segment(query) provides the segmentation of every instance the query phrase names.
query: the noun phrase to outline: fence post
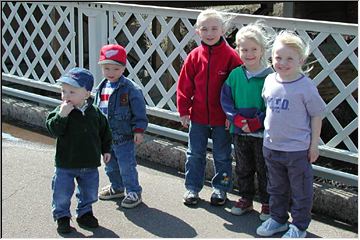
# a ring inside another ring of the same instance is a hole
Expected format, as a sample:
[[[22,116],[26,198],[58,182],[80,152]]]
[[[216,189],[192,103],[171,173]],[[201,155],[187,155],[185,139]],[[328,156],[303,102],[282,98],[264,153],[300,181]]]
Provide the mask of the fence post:
[[[94,88],[101,81],[102,77],[101,70],[98,65],[99,53],[100,49],[103,44],[107,43],[107,16],[104,11],[90,10],[86,10],[82,12],[88,16],[88,26],[89,60],[89,70],[93,73],[95,80]]]

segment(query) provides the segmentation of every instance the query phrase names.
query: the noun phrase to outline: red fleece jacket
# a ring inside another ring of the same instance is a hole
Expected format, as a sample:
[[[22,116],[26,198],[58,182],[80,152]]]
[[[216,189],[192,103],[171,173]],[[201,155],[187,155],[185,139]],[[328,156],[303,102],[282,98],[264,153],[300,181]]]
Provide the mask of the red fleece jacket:
[[[199,46],[190,52],[184,63],[179,76],[177,88],[177,108],[180,116],[190,115],[191,121],[201,124],[204,124],[214,126],[224,126],[226,118],[220,103],[220,95],[222,86],[231,71],[236,67],[242,64],[242,62],[237,52],[228,45],[226,41],[222,39],[218,45],[209,46],[203,43]]]

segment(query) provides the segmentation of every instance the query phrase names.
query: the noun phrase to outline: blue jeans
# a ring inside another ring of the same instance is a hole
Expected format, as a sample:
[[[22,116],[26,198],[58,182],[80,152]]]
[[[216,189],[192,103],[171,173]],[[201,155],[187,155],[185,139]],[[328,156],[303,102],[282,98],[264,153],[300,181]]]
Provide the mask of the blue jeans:
[[[133,141],[129,141],[118,145],[114,144],[112,146],[111,159],[105,166],[105,171],[108,177],[111,184],[112,189],[122,191],[126,190],[127,193],[132,192],[141,193],[142,189],[139,184],[138,177],[138,173],[136,168],[137,164],[135,156],[135,145]]]
[[[92,211],[92,204],[98,200],[99,176],[98,168],[76,168],[72,169],[60,168],[55,168],[54,175],[52,181],[53,200],[52,201],[52,210],[54,221],[60,218],[66,216],[71,217],[70,208],[71,198],[75,189],[75,185],[74,178],[77,182],[76,195],[78,205],[76,209],[77,216],[80,217],[86,213]]]
[[[212,187],[225,191],[230,191],[232,187],[232,169],[231,146],[231,136],[228,131],[225,130],[225,126],[217,126],[213,127],[206,125],[198,124],[191,121],[189,129],[189,135],[187,155],[187,159],[185,165],[185,185],[186,189],[198,192],[203,188],[205,177],[206,157],[208,138],[211,137],[213,141],[213,154],[215,169],[215,174],[212,180]]]

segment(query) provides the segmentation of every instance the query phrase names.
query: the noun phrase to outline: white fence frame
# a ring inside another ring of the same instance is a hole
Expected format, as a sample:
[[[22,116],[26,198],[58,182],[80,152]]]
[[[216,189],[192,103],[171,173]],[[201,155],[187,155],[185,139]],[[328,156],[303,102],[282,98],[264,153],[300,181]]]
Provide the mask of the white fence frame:
[[[99,82],[102,77],[97,63],[100,46],[109,43],[117,43],[119,39],[127,42],[125,47],[127,52],[137,56],[137,62],[127,61],[128,76],[141,86],[147,103],[148,114],[167,119],[179,121],[175,101],[178,72],[174,64],[176,58],[181,63],[187,56],[186,47],[189,42],[199,45],[200,41],[192,25],[200,11],[194,10],[115,3],[65,2],[31,2],[2,2],[2,81],[6,81],[58,92],[58,88],[54,84],[57,77],[75,66],[88,67]],[[358,149],[349,136],[358,129],[358,103],[353,94],[358,90],[358,58],[357,54],[358,44],[358,25],[277,17],[257,16],[244,14],[226,13],[232,28],[239,28],[258,19],[264,19],[268,25],[276,29],[293,29],[306,40],[310,42],[312,55],[316,58],[321,69],[313,79],[316,85],[320,85],[327,78],[338,90],[338,94],[327,103],[325,118],[329,121],[336,132],[335,136],[320,147],[321,155],[339,160],[358,164]],[[332,111],[345,101],[356,115],[354,119],[343,127],[335,116]],[[321,43],[329,39],[334,41],[339,49],[335,57],[329,62],[320,48]],[[346,59],[355,73],[356,77],[346,82],[336,71]],[[185,133],[152,125],[154,132],[184,140]],[[20,92],[3,87],[3,92],[19,96]],[[157,103],[150,93],[155,89],[160,98]],[[336,149],[339,143],[345,144],[348,150]],[[179,29],[180,23],[184,32],[182,37],[174,29]],[[151,58],[155,57],[159,66],[151,66]],[[165,76],[172,86],[163,86]],[[137,42],[145,38],[148,46],[144,46],[143,42]],[[144,76],[149,80],[144,82]],[[27,98],[25,92],[22,97]],[[345,39],[350,39],[349,44]],[[154,20],[157,24],[154,28]]]

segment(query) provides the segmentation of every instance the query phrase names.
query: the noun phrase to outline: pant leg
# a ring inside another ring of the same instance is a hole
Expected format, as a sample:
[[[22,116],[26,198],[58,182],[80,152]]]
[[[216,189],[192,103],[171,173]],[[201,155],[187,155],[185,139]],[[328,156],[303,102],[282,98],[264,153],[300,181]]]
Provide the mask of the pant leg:
[[[267,189],[270,196],[269,202],[270,210],[270,214],[273,219],[280,223],[285,223],[289,218],[288,214],[290,193],[290,185],[287,172],[286,161],[286,156],[283,152],[271,150],[263,146],[263,151],[266,165],[268,172],[268,176]]]
[[[67,216],[67,217],[71,217],[70,206],[71,202],[71,198],[74,192],[75,186],[74,180],[75,176],[74,170],[70,169],[59,168],[55,168],[54,175],[52,181],[53,200],[52,201],[52,212],[54,220]]]
[[[187,156],[185,167],[185,185],[186,189],[191,190],[198,192],[203,188],[205,177],[206,155],[208,139],[210,133],[209,127],[205,125],[199,124],[190,121],[188,145]]]
[[[78,204],[76,210],[78,218],[79,217],[80,217],[86,213],[92,211],[92,204],[96,202],[98,199],[99,177],[99,173],[97,168],[83,168],[79,170],[79,174],[76,178],[78,185],[76,191],[76,195]]]
[[[239,189],[239,195],[242,197],[252,201],[254,197],[255,193],[254,179],[255,169],[254,155],[253,152],[252,143],[250,142],[248,137],[239,135],[234,135],[234,147],[235,157],[236,163],[235,170],[237,177],[237,182]]]
[[[217,126],[212,128],[211,135],[213,143],[213,156],[214,160],[215,174],[212,180],[212,184],[213,188],[220,189],[224,191],[231,191],[232,187],[232,161],[231,150],[232,152],[231,145],[231,136],[229,131],[225,130],[225,126]]]
[[[114,149],[115,145],[113,145],[112,148],[111,156],[111,160],[105,165],[105,172],[109,179],[112,189],[122,191],[124,190],[124,186],[122,178],[120,172],[119,166],[118,159],[115,153]]]
[[[268,204],[269,202],[269,195],[267,189],[267,169],[264,158],[262,149],[263,147],[263,139],[261,138],[254,137],[250,137],[252,140],[252,144],[254,155],[254,159],[256,167],[256,173],[258,184],[258,189],[260,201],[262,203]]]
[[[123,185],[125,188],[127,193],[132,192],[141,193],[142,189],[139,183],[138,176],[136,157],[135,148],[135,143],[132,141],[128,141],[130,142],[126,142],[119,145],[115,145],[114,149],[115,155],[118,161],[118,166]]]
[[[311,218],[311,212],[313,200],[313,173],[311,164],[308,160],[308,151],[300,151],[298,152],[292,152],[288,153],[289,155],[288,175],[290,180],[291,192],[291,204],[290,209],[291,215],[293,219],[292,223],[297,226],[301,230],[306,230],[310,224]]]

